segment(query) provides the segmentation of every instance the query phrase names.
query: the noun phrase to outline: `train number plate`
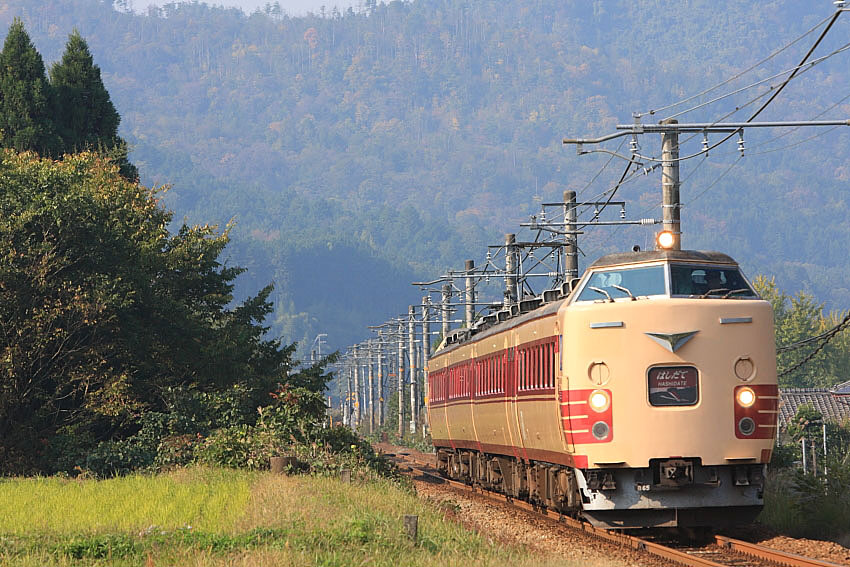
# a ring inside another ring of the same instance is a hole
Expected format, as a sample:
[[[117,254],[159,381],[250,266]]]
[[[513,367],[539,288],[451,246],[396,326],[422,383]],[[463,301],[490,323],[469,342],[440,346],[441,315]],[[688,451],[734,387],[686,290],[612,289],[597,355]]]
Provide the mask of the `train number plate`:
[[[666,366],[649,368],[648,375],[649,400],[652,406],[684,406],[695,405],[698,400],[698,372],[696,368],[691,366]]]

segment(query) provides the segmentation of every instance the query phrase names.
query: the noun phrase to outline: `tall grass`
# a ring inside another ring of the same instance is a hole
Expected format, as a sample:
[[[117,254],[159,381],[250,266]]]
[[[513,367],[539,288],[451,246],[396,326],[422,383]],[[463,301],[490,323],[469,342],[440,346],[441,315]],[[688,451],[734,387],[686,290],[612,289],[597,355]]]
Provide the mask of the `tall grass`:
[[[11,480],[0,483],[0,532],[0,565],[12,567],[51,565],[194,565],[199,567],[297,565],[343,566],[368,564],[380,567],[462,565],[541,565],[569,566],[583,564],[559,558],[543,558],[520,547],[495,543],[446,518],[441,510],[418,499],[412,490],[386,480],[345,484],[333,478],[276,476],[271,474],[202,469],[153,477],[130,477],[108,481],[72,481],[52,479]],[[402,528],[404,514],[419,515],[419,539],[409,541]]]
[[[837,459],[831,459],[829,463],[829,473],[816,477],[790,468],[774,471],[768,476],[765,494],[765,506],[758,520],[781,533],[796,537],[803,537],[832,540],[845,542],[850,540],[850,465]]]
[[[139,474],[104,480],[76,480],[56,478],[7,479],[0,481],[0,535],[96,533],[107,532],[138,532],[150,529],[175,529],[188,526],[203,530],[217,532],[231,530],[236,520],[243,515],[249,500],[253,474],[224,469],[191,468],[168,474],[153,476]]]

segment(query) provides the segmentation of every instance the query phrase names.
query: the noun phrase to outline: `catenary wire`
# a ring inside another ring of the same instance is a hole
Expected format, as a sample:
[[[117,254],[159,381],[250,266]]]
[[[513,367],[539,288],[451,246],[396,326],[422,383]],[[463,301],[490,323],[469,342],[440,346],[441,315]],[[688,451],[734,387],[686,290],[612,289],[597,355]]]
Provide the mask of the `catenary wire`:
[[[773,80],[800,69],[805,65],[801,64],[794,67],[786,69],[780,72],[745,86],[721,95],[712,99],[691,107],[669,116],[665,119],[672,119],[692,111],[717,102]],[[807,69],[818,64],[850,47],[850,43],[845,45],[831,53],[805,63]]]
[[[691,101],[731,82],[750,72],[780,54],[800,41],[812,33],[818,28],[828,21],[833,16],[828,16],[807,31],[792,41],[763,59],[744,70],[729,78],[715,85],[696,94],[686,98],[659,108],[636,114],[636,119],[646,115],[652,115]]]
[[[829,24],[824,30],[813,45],[806,54],[801,62],[787,78],[775,88],[772,86],[764,93],[749,101],[745,105],[736,108],[736,112],[742,108],[754,102],[772,91],[770,98],[745,121],[752,122],[778,95],[793,78],[813,68],[813,65],[805,65],[808,58],[821,42],[841,12],[836,12]],[[743,130],[743,128],[739,128],[725,136],[719,141],[704,149],[699,152],[672,160],[680,162],[694,158],[721,145]],[[819,58],[818,62],[822,62],[828,58],[844,51],[850,49],[850,41],[848,43],[823,57]],[[638,154],[634,154],[637,158],[648,161],[661,161],[656,158],[652,158]],[[720,124],[718,120],[714,125]]]
[[[825,348],[825,347],[838,333],[846,328],[850,322],[850,310],[843,320],[837,325],[825,333],[817,337],[813,337],[805,340],[805,342],[810,342],[820,337],[824,337],[819,345],[803,359],[777,375],[778,378],[785,376],[797,370],[810,361]],[[777,349],[777,352],[784,352],[793,348],[797,348],[794,343]],[[799,342],[804,343],[804,340]]]

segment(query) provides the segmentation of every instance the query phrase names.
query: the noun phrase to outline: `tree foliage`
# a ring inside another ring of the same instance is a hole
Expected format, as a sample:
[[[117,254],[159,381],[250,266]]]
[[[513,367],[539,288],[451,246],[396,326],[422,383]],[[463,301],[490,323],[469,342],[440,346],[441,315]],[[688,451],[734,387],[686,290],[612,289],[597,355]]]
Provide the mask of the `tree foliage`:
[[[838,325],[844,315],[837,313],[825,313],[823,303],[818,303],[812,295],[802,291],[792,296],[779,289],[774,278],[759,276],[754,281],[755,286],[761,296],[772,304],[774,314],[776,346],[780,347],[793,344],[822,334]],[[785,371],[794,368],[806,358],[819,346],[820,342],[816,341],[800,348],[778,353],[777,360],[780,387],[814,387],[823,388],[832,386],[848,379],[847,370],[850,366],[850,338],[846,332],[841,332],[834,337],[811,359],[795,370],[783,375]]]
[[[17,18],[11,25],[0,54],[0,145],[21,151],[32,150],[44,155],[52,155],[60,148],[52,118],[51,93],[42,58],[33,45],[21,21]]]
[[[122,175],[132,181],[138,181],[138,170],[128,161],[128,144],[117,134],[120,118],[101,79],[100,68],[95,65],[87,44],[75,29],[70,35],[62,59],[51,67],[50,81],[46,78],[43,60],[31,41],[20,19],[15,19],[10,28],[0,58],[0,146],[21,151],[33,151],[41,155],[57,158],[66,153],[76,153],[84,150],[101,152],[119,165]]]
[[[57,162],[31,154],[19,154],[6,150],[0,162],[0,239],[6,244],[0,252],[0,449],[4,470],[26,470],[35,466],[39,455],[31,449],[42,447],[58,432],[64,431],[92,442],[134,434],[142,415],[166,409],[172,390],[188,387],[197,392],[219,392],[241,383],[248,389],[250,408],[269,401],[268,394],[280,382],[287,382],[294,346],[267,339],[262,322],[271,311],[270,286],[232,308],[233,281],[242,270],[222,263],[219,258],[229,236],[211,226],[182,226],[175,235],[168,232],[171,215],[159,202],[161,191],[128,182],[108,160],[91,153],[69,155]]]
[[[113,146],[118,138],[118,129],[120,118],[101,79],[100,67],[95,65],[87,43],[75,29],[70,35],[62,59],[50,68],[50,83],[54,90],[57,101],[57,127],[62,137],[64,146],[72,153],[93,148]]]

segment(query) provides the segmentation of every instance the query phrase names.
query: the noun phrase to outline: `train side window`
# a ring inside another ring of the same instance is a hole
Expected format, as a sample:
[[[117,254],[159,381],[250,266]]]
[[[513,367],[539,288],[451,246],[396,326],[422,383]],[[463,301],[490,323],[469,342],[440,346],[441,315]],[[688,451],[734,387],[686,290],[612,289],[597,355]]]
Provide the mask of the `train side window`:
[[[536,366],[534,374],[534,388],[540,388],[543,384],[543,373],[546,371],[543,367],[543,345],[537,345],[534,349],[534,362]]]
[[[536,388],[539,386],[540,372],[540,349],[539,345],[533,346],[533,355],[534,367],[532,376],[533,376],[532,388]]]

